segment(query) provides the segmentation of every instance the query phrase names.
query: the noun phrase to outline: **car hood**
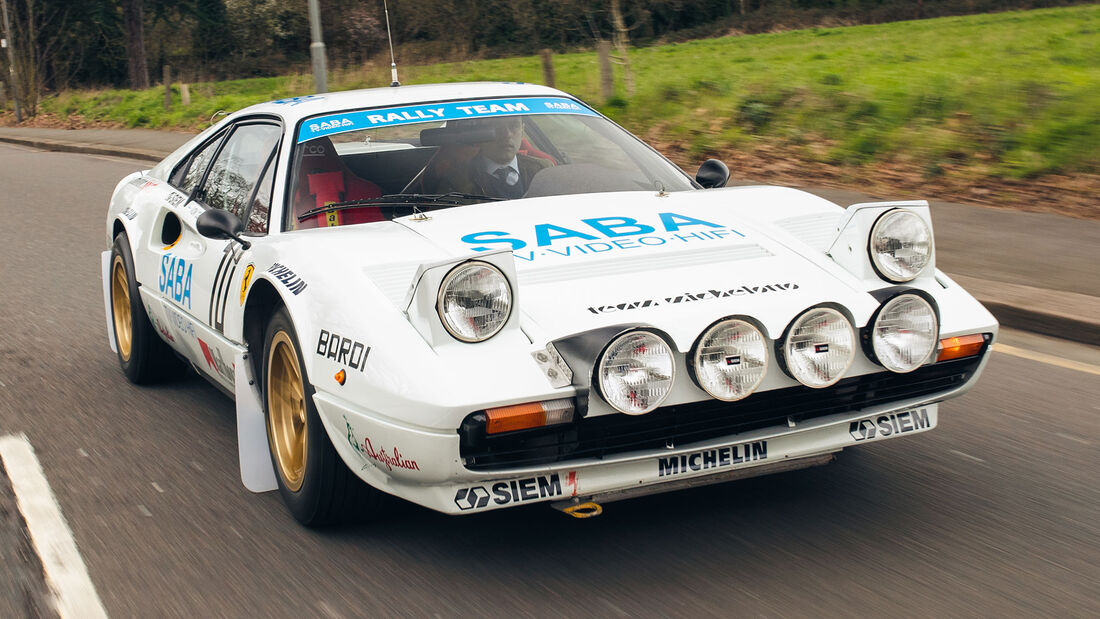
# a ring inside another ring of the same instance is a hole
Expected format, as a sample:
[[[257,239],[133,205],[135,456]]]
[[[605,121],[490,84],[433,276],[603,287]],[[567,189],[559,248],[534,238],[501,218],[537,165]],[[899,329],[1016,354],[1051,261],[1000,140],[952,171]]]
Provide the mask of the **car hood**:
[[[828,301],[849,308],[858,325],[877,305],[852,277],[823,253],[844,211],[836,205],[801,191],[772,187],[747,187],[662,194],[653,191],[561,196],[499,202],[430,212],[427,217],[394,220],[450,258],[475,256],[481,252],[512,249],[519,283],[515,294],[524,329],[533,340],[551,340],[595,328],[620,324],[645,324],[666,331],[681,349],[688,349],[704,327],[725,316],[743,315],[755,318],[774,339],[802,309]]]

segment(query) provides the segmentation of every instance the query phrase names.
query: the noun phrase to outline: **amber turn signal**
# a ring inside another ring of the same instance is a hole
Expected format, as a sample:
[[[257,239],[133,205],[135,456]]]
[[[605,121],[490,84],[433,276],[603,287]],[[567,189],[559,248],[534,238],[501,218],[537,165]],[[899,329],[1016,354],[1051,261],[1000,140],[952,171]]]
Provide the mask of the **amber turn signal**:
[[[573,418],[574,407],[572,398],[528,403],[486,409],[486,433],[492,434],[532,428],[570,422]]]
[[[334,378],[341,386],[345,384],[346,378],[346,374],[345,370],[341,370],[335,374]]]
[[[941,339],[940,343],[941,349],[936,361],[943,361],[968,357],[980,354],[985,346],[986,340],[984,334],[972,334]]]

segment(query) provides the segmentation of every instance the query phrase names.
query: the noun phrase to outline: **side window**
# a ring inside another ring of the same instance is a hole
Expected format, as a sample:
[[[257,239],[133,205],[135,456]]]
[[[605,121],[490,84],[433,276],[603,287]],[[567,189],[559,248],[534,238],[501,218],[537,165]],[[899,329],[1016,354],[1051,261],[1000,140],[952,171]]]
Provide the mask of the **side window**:
[[[238,126],[229,137],[212,165],[202,192],[203,200],[208,206],[232,212],[243,220],[247,213],[250,198],[281,135],[281,127],[271,124],[247,124]]]
[[[173,183],[185,193],[190,194],[196,185],[201,179],[213,156],[222,140],[220,136],[212,140],[190,156],[183,165],[178,168],[172,178]]]
[[[252,202],[248,215],[248,219],[245,223],[246,231],[250,233],[257,233],[262,234],[267,232],[271,202],[274,186],[275,165],[274,157],[270,157]]]

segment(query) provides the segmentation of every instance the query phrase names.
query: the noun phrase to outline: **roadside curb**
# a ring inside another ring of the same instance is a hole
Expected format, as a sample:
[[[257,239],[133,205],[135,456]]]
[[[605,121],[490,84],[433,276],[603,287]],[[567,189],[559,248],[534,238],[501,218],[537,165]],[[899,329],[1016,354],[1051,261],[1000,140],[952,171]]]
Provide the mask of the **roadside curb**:
[[[1100,298],[1076,293],[1052,290],[958,275],[949,275],[952,279],[987,307],[1004,327],[1015,328],[1100,347]]]
[[[49,151],[68,152],[123,157],[152,162],[158,162],[170,153],[160,152],[102,144],[78,143],[38,138],[28,138],[0,135],[0,142],[4,142],[37,148]]]

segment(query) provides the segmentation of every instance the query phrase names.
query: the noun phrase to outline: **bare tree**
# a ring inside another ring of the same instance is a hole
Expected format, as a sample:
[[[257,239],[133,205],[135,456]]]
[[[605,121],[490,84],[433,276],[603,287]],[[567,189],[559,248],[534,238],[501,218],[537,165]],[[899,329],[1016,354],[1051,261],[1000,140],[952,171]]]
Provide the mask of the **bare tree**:
[[[128,62],[128,72],[130,88],[136,90],[149,89],[149,80],[144,41],[143,6],[142,0],[123,0],[122,4],[126,35]]]
[[[624,22],[620,4],[620,0],[611,0],[611,8],[613,27],[614,27],[612,41],[614,47],[616,51],[616,62],[623,66],[624,82],[628,96],[633,96],[635,92],[634,83],[629,61],[627,54],[629,38],[629,31]]]

